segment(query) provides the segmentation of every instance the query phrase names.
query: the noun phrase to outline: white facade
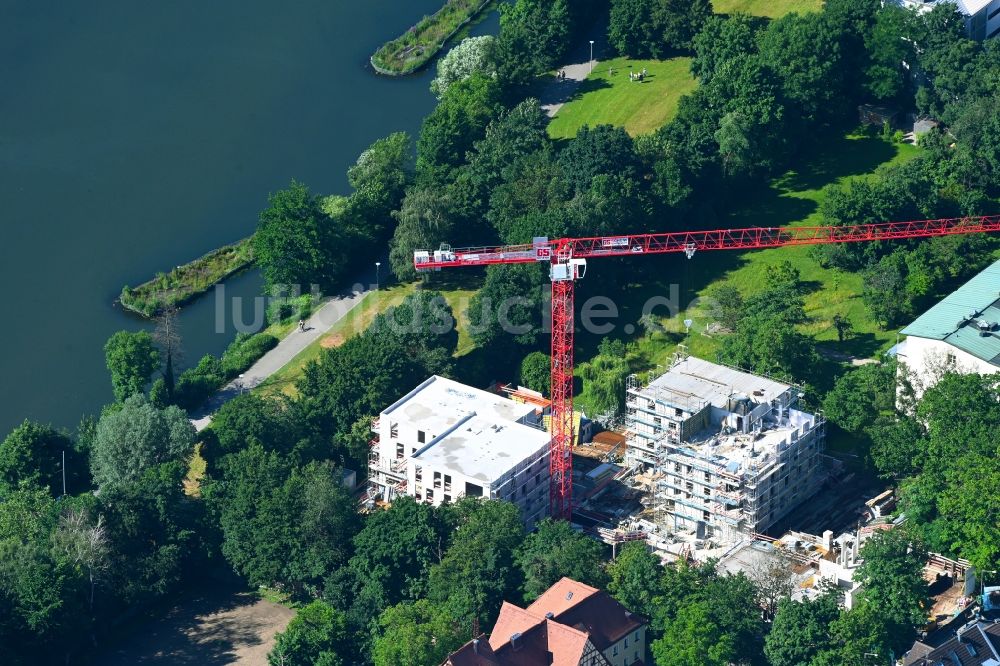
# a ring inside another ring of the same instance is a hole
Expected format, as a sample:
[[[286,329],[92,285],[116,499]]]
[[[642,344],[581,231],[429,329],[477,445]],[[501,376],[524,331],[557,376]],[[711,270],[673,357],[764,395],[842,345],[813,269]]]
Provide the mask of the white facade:
[[[540,427],[541,419],[534,406],[515,402],[502,396],[470,387],[442,377],[432,376],[382,412],[372,426],[377,435],[373,440],[369,460],[369,479],[374,492],[389,502],[402,493],[436,506],[468,496],[479,496],[510,501],[520,506],[526,526],[530,526],[548,513],[549,463],[549,435]]]
[[[959,349],[944,341],[914,336],[910,336],[894,347],[894,352],[900,362],[900,372],[908,373],[906,377],[914,391],[914,397],[919,399],[927,389],[932,387],[947,373],[971,374],[975,373],[983,375],[1000,372],[1000,368],[971,354]]]
[[[907,338],[889,351],[901,360],[900,373],[905,371],[917,398],[949,372],[967,374],[976,373],[984,375],[1000,372],[1000,260],[983,270],[921,315],[900,332]],[[899,386],[899,402],[904,403],[906,386],[901,382]]]

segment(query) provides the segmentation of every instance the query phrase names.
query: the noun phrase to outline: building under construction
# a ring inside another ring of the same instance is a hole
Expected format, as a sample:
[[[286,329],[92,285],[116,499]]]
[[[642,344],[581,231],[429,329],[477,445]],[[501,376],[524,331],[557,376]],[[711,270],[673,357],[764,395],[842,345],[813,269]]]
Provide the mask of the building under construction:
[[[648,483],[650,508],[660,529],[672,533],[689,532],[697,538],[732,543],[746,534],[763,532],[818,490],[823,479],[818,466],[825,436],[823,417],[795,409],[802,395],[797,387],[682,354],[676,358],[668,370],[644,386],[631,376],[627,386],[627,463]]]

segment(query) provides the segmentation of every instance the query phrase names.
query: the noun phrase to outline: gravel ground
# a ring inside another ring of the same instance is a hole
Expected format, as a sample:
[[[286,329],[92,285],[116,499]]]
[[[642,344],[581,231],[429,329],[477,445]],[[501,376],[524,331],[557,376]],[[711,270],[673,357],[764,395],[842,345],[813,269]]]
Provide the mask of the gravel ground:
[[[170,609],[164,617],[137,625],[130,636],[92,661],[97,666],[127,666],[148,664],[216,666],[226,664],[238,664],[246,666],[266,666],[268,653],[273,645],[275,634],[283,630],[294,615],[293,610],[258,598],[247,592],[221,588],[216,590],[210,589],[187,599]]]

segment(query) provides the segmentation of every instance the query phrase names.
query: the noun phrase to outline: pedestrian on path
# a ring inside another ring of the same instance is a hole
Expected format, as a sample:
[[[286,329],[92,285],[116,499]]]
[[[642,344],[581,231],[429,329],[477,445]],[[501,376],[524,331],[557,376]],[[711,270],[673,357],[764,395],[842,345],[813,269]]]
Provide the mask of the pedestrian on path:
[[[298,323],[298,329],[301,331],[305,331],[305,321],[300,319]]]

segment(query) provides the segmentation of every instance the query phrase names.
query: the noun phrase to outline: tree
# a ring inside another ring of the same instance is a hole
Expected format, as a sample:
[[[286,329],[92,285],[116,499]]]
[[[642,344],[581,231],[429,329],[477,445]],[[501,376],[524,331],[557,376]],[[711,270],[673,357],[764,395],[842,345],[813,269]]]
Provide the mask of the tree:
[[[506,502],[481,500],[476,498],[466,498],[455,504],[458,525],[448,549],[440,563],[430,569],[428,598],[431,602],[447,610],[451,618],[461,623],[463,631],[470,632],[473,619],[478,618],[481,626],[485,626],[497,613],[503,600],[510,598],[518,587],[518,568],[515,562],[515,551],[524,538],[523,527],[517,506]]]
[[[923,624],[926,616],[925,608],[929,608],[928,586],[922,574],[927,555],[921,543],[915,540],[902,527],[878,532],[865,542],[860,551],[862,562],[855,574],[855,580],[863,585],[863,599],[893,626],[894,643],[900,650],[910,643],[914,634],[914,628]]]
[[[103,516],[92,517],[88,511],[82,507],[71,507],[61,515],[59,525],[52,535],[53,549],[72,567],[76,569],[77,576],[85,577],[89,584],[89,595],[88,602],[90,613],[94,612],[95,597],[97,585],[105,576],[110,566],[109,555],[110,550],[108,532]]]
[[[576,137],[559,155],[559,162],[568,181],[578,192],[588,190],[594,177],[603,174],[620,176],[628,180],[635,179],[638,174],[638,160],[632,139],[623,128],[609,125],[599,125],[593,128],[585,126],[580,129]]]
[[[651,57],[662,53],[662,33],[658,34],[653,19],[657,4],[657,0],[612,0],[608,30],[608,41],[620,54],[638,58]]]
[[[635,541],[624,544],[620,549],[617,558],[608,565],[608,573],[609,577],[608,592],[632,612],[648,617],[653,616],[654,599],[660,586],[659,580],[663,577],[663,568],[658,557],[652,553],[644,541]]]
[[[447,188],[429,186],[413,188],[407,194],[400,209],[391,213],[398,222],[390,244],[389,264],[394,274],[401,280],[414,279],[417,275],[413,265],[413,254],[416,249],[432,251],[438,248],[441,243],[453,241],[458,220],[455,204]]]
[[[387,609],[378,619],[378,634],[375,639],[372,654],[375,666],[410,666],[418,664],[442,664],[449,654],[463,644],[465,634],[445,611],[425,599],[414,602],[402,603]]]
[[[255,441],[249,447],[224,459],[221,482],[211,482],[206,493],[218,515],[223,534],[222,551],[234,568],[254,585],[287,585],[296,596],[319,589],[326,577],[346,563],[351,553],[351,540],[358,530],[358,519],[353,498],[341,482],[340,470],[327,462],[313,462],[301,468],[292,466],[276,452],[267,452]]]
[[[184,459],[193,451],[195,440],[195,431],[186,414],[174,405],[158,410],[142,394],[127,398],[119,410],[106,412],[98,423],[91,456],[91,471],[94,480],[102,489],[106,486],[125,484],[138,479],[148,469],[160,463]]]
[[[894,254],[885,257],[865,271],[862,298],[872,317],[885,329],[896,324],[911,311],[907,295],[904,272],[900,262],[901,255]]]
[[[407,356],[404,350],[392,336],[378,335],[374,334],[351,337],[343,345],[324,351],[318,360],[308,364],[298,384],[300,397],[296,404],[299,415],[305,418],[315,437],[327,439],[350,430],[358,415],[375,414],[398,397],[400,386],[415,386],[426,378],[426,369],[421,366],[418,360]]]
[[[205,544],[200,537],[209,531],[203,513],[203,505],[190,500],[184,493],[182,482],[187,472],[187,465],[175,461],[149,467],[128,483],[112,485],[101,489],[99,500],[100,513],[105,517],[109,551],[106,577],[115,597],[126,606],[144,604],[172,593],[190,572],[198,571],[205,563],[200,557]]]
[[[541,328],[542,274],[536,265],[498,265],[487,267],[485,283],[471,300],[467,314],[472,338],[478,347],[494,349],[509,348],[512,344],[531,345],[537,341]]]
[[[722,117],[718,131],[714,134],[719,146],[719,151],[724,171],[727,175],[731,176],[750,173],[754,163],[753,147],[751,143],[751,133],[753,129],[748,118],[737,112],[731,112]]]
[[[864,89],[875,101],[890,102],[900,97],[906,86],[904,63],[913,61],[907,26],[911,20],[910,11],[900,6],[888,5],[877,12],[875,23],[865,41],[866,49],[870,55],[870,63],[865,73]]]
[[[483,139],[475,143],[473,151],[469,155],[468,175],[474,190],[476,215],[484,214],[495,189],[521,168],[521,164],[530,156],[549,148],[551,144],[547,132],[548,118],[537,99],[529,98],[502,113],[500,117],[491,121],[487,127]]]
[[[726,282],[714,285],[708,290],[706,298],[711,316],[717,320],[730,331],[734,331],[745,312],[745,303],[741,292],[734,286]]]
[[[324,457],[313,451],[308,440],[304,425],[291,404],[282,398],[262,397],[255,393],[245,393],[225,402],[213,416],[211,430],[215,435],[215,440],[203,446],[202,454],[214,469],[221,456],[238,452],[244,448],[252,441],[259,442],[266,450],[273,450],[285,455],[295,452],[306,454],[305,457]],[[308,458],[301,461],[308,462]]]
[[[494,56],[496,37],[489,35],[465,38],[437,61],[437,77],[431,81],[431,90],[440,100],[452,84],[466,79],[475,74],[493,78],[496,74],[495,54]]]
[[[695,54],[691,64],[691,72],[703,83],[710,81],[725,62],[748,57],[757,52],[757,36],[762,26],[761,20],[746,14],[736,14],[728,17],[712,16],[706,21],[701,31],[696,34],[693,40]]]
[[[779,602],[771,628],[765,639],[764,651],[770,666],[798,666],[809,663],[820,652],[831,646],[830,625],[840,614],[838,601],[839,593],[830,589],[817,598],[800,601],[793,601],[787,598]]]
[[[801,118],[810,127],[837,119],[847,109],[839,35],[823,13],[796,14],[790,13],[770,23],[760,36],[759,49],[761,60],[774,70],[781,82],[783,94],[799,112]]]
[[[167,400],[172,398],[175,387],[175,379],[174,364],[182,359],[182,341],[179,328],[178,316],[179,310],[175,306],[164,310],[156,317],[156,326],[152,335],[153,340],[159,348],[165,358],[164,367],[162,372],[163,388]],[[167,402],[163,402],[160,407],[165,406]],[[152,399],[153,393],[152,387],[150,393]]]
[[[500,91],[498,83],[492,78],[477,74],[450,85],[433,112],[424,119],[417,143],[417,167],[418,175],[424,183],[442,183],[446,181],[452,170],[465,162],[467,152],[482,138],[490,121],[499,116],[501,107],[499,99]]]
[[[849,371],[838,378],[833,388],[824,399],[823,410],[828,420],[832,422],[845,431],[857,436],[863,435],[876,421],[879,416],[884,413],[893,414],[895,405],[897,365],[894,361],[886,363],[865,365]]]
[[[334,286],[347,261],[345,243],[340,243],[335,223],[323,213],[318,203],[305,185],[293,180],[288,188],[268,195],[268,207],[261,212],[252,244],[257,263],[261,268],[266,287],[272,290],[288,289],[294,286],[317,284],[326,290]]]
[[[553,68],[561,61],[567,50],[572,20],[567,0],[518,0],[500,5],[500,32],[497,43],[497,66],[500,79],[514,86],[520,86],[529,83],[533,77]]]
[[[674,51],[690,51],[693,45],[693,40],[705,24],[714,14],[710,0],[661,0],[658,10],[654,16],[654,21],[662,27],[662,33],[667,52]]]
[[[358,157],[357,161],[348,171],[348,180],[355,191],[350,198],[350,207],[363,222],[359,230],[361,237],[372,242],[384,240],[389,230],[389,220],[391,213],[399,208],[406,187],[412,177],[408,165],[412,143],[411,138],[406,133],[397,132],[376,141]]]
[[[548,518],[537,524],[536,531],[527,536],[515,556],[515,560],[520,568],[524,582],[522,586],[523,595],[526,602],[531,602],[564,576],[593,587],[604,588],[606,577],[603,568],[603,546],[595,540],[572,529],[568,522]]]
[[[137,332],[119,331],[110,337],[104,348],[108,370],[110,371],[113,390],[116,400],[123,401],[133,395],[143,392],[150,376],[160,366],[160,358],[149,333],[142,331]]]
[[[60,521],[60,509],[56,501],[45,489],[24,487],[13,492],[0,502],[0,587],[0,644],[4,649],[4,659],[15,664],[55,663],[68,661],[71,653],[93,626],[87,605],[86,580],[49,540]]]
[[[796,330],[792,322],[781,316],[750,315],[741,320],[735,333],[723,340],[722,358],[731,364],[769,374],[781,374],[800,379],[807,378],[818,358],[813,340]]]
[[[736,651],[731,636],[723,631],[713,620],[708,602],[699,601],[681,607],[677,615],[666,623],[663,637],[654,641],[651,646],[652,653],[657,666],[729,666]]]
[[[354,538],[354,553],[348,565],[353,580],[359,588],[355,595],[361,598],[378,600],[378,612],[405,600],[415,600],[425,595],[429,568],[441,560],[445,539],[444,524],[433,507],[416,501],[407,495],[394,501],[387,510],[377,512],[368,517],[363,528]]]
[[[812,661],[809,666],[864,666],[876,660],[886,659],[890,654],[897,654],[908,648],[912,643],[912,639],[907,639],[904,634],[893,636],[894,627],[887,623],[885,613],[870,603],[862,602],[849,610],[843,612],[830,623],[830,646],[820,651]]]
[[[274,646],[268,656],[269,666],[340,666],[346,662],[343,656],[355,653],[348,641],[346,622],[344,614],[321,600],[315,600],[299,610],[283,632],[277,634]]]
[[[783,552],[755,552],[749,569],[746,574],[747,578],[751,581],[756,592],[756,596],[764,610],[765,619],[771,619],[775,616],[779,603],[783,600],[790,598],[794,588],[792,561]]]
[[[913,473],[920,464],[921,459],[926,448],[925,433],[919,422],[908,416],[895,417],[881,416],[870,425],[867,431],[872,440],[871,456],[876,468],[886,476],[903,477]]]
[[[85,456],[78,453],[72,440],[65,434],[46,426],[25,421],[15,429],[0,443],[0,498],[17,488],[22,483],[37,487],[47,488],[54,497],[63,494],[63,453],[66,461],[66,492],[74,495],[89,487]]]
[[[551,376],[550,359],[548,355],[538,351],[527,354],[522,361],[520,369],[520,383],[526,387],[544,394],[548,394],[550,390]]]
[[[619,413],[624,408],[625,390],[625,382],[631,370],[625,355],[625,347],[618,341],[616,346],[609,338],[605,338],[600,345],[598,355],[589,362],[578,364],[579,375],[583,378],[585,390],[590,394],[592,406],[601,413]]]

